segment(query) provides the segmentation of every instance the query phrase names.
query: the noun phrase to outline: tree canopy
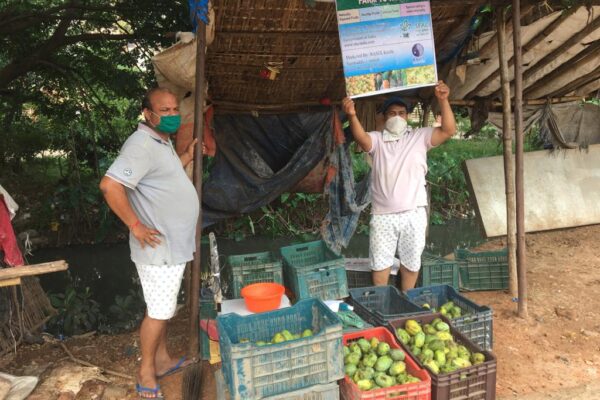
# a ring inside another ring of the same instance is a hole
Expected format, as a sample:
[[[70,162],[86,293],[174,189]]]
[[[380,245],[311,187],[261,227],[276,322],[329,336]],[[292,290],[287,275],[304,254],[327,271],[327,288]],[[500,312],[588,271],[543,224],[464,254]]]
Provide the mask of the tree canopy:
[[[100,0],[8,0],[0,10],[0,128],[0,163],[25,159],[42,149],[69,151],[86,146],[90,142],[100,143],[102,149],[113,150],[123,141],[114,139],[128,133],[139,112],[139,101],[145,89],[154,79],[149,59],[156,49],[167,46],[174,41],[174,32],[190,30],[187,5],[183,0],[104,1]]]

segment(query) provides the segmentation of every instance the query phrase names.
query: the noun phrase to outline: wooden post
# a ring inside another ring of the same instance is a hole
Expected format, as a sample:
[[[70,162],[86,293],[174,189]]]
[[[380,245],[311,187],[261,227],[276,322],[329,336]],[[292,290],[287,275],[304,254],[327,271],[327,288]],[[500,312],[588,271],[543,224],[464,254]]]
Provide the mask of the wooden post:
[[[510,89],[509,70],[506,53],[506,45],[505,22],[506,9],[502,6],[498,9],[497,18],[497,30],[499,63],[502,93],[503,125],[503,146],[505,185],[506,202],[507,224],[508,258],[509,274],[509,287],[511,296],[513,300],[518,298],[517,274],[516,259],[516,217],[514,183],[514,173],[512,143],[511,120],[511,100]]]
[[[525,226],[524,219],[525,215],[524,202],[524,170],[523,143],[524,139],[523,130],[523,79],[522,56],[520,10],[520,0],[513,0],[512,6],[513,20],[514,72],[514,111],[516,144],[515,148],[516,184],[516,214],[517,248],[518,290],[518,315],[523,318],[527,318],[528,314],[527,299],[527,276],[525,246]]]
[[[188,354],[191,359],[198,360],[199,344],[199,303],[200,281],[201,255],[202,211],[202,180],[203,162],[202,146],[204,126],[204,116],[203,116],[205,96],[205,66],[206,44],[206,30],[204,22],[197,18],[196,42],[196,59],[194,120],[193,137],[198,140],[195,147],[193,171],[193,180],[198,196],[200,207],[196,231],[196,249],[192,264],[190,302],[190,328]]]

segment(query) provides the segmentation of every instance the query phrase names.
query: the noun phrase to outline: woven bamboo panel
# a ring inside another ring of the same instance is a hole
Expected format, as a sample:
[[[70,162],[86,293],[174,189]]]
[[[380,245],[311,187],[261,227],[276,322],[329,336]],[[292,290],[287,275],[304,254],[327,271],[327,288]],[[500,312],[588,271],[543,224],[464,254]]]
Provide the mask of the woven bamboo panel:
[[[333,3],[318,2],[312,7],[306,4],[304,0],[214,0],[216,16],[216,39],[208,49],[206,68],[211,100],[216,104],[236,104],[236,109],[253,109],[254,105],[279,106],[282,112],[292,108],[294,104],[318,104],[323,97],[338,101],[345,96],[345,91],[335,8]],[[483,3],[483,0],[432,0],[432,15],[436,42],[442,42],[447,34],[465,18],[471,18],[475,9],[474,4]],[[260,71],[275,64],[281,69],[275,80],[261,78]]]

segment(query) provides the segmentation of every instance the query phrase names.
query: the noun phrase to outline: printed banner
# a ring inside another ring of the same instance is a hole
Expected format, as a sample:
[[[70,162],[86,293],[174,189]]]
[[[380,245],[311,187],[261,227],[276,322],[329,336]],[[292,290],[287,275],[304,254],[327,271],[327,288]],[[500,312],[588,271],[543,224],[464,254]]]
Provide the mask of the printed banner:
[[[347,95],[351,97],[361,97],[433,85],[437,83],[437,74],[430,6],[429,1],[415,0],[336,0],[337,16]]]

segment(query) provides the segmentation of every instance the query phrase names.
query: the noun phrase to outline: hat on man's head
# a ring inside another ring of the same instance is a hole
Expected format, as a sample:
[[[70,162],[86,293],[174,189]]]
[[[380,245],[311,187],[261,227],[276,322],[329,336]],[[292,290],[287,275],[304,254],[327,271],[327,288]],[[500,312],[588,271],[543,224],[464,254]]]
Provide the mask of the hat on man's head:
[[[408,113],[412,112],[413,108],[411,104],[406,100],[402,98],[397,96],[393,96],[385,100],[380,110],[381,114],[385,114],[390,106],[395,105],[400,105],[405,107]]]

